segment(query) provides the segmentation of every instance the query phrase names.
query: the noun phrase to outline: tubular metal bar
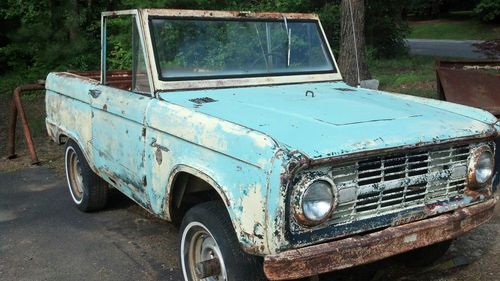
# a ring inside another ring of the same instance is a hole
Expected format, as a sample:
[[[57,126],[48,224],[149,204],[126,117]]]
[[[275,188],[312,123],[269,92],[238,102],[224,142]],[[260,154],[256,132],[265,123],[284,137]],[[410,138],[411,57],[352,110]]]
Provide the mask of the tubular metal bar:
[[[15,136],[17,121],[17,117],[18,115],[23,126],[23,130],[27,146],[30,154],[31,160],[31,164],[35,165],[40,163],[37,156],[35,145],[33,141],[29,126],[23,106],[20,97],[21,93],[26,92],[46,89],[44,83],[39,84],[32,84],[22,85],[18,87],[14,90],[11,105],[11,113],[9,122],[8,141],[7,147],[8,151],[7,159],[13,159],[17,157],[17,155],[15,152]]]

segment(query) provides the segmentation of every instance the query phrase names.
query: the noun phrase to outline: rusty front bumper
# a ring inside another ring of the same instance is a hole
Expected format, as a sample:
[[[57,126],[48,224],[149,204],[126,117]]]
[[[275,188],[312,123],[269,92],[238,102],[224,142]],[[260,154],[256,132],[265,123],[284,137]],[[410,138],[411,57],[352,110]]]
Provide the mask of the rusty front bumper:
[[[403,225],[386,228],[380,231],[361,236],[355,236],[344,239],[287,251],[278,254],[266,256],[264,263],[264,272],[270,280],[296,279],[368,263],[379,260],[414,249],[457,237],[473,229],[489,220],[492,216],[496,199],[491,199],[482,203],[431,218]]]

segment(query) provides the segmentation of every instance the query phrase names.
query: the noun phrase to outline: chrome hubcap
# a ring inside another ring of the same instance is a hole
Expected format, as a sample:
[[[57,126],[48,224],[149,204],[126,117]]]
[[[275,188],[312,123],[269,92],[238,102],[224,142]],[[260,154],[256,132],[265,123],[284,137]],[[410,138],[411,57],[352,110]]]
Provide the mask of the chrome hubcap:
[[[83,179],[80,162],[75,151],[71,150],[72,151],[68,151],[68,174],[70,183],[70,187],[73,195],[76,201],[81,201],[83,194]]]
[[[185,267],[185,270],[189,271],[192,280],[196,281],[200,280],[207,281],[220,281],[227,280],[226,270],[223,258],[220,249],[215,240],[207,230],[200,224],[194,225],[185,231],[183,239],[184,241],[181,249],[184,254],[183,266]]]

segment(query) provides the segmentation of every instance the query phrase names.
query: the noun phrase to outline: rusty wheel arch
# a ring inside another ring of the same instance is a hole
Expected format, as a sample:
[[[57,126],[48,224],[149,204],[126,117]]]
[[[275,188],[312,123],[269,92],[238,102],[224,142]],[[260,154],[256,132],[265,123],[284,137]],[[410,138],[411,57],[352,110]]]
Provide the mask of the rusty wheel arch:
[[[89,152],[85,150],[85,148],[82,144],[80,140],[71,134],[66,134],[65,132],[61,131],[62,132],[58,133],[57,138],[58,144],[62,145],[67,143],[70,140],[74,141],[76,144],[80,149],[88,164],[91,169],[96,175],[101,176],[101,173],[99,173],[95,166],[93,161],[91,161],[92,159],[90,156]]]
[[[59,133],[57,137],[57,143],[60,145],[66,144],[70,139],[75,140],[71,138],[67,135],[63,133]]]
[[[175,224],[177,225],[181,222],[184,215],[190,208],[200,203],[211,201],[220,201],[228,208],[230,204],[225,194],[220,186],[208,175],[194,168],[184,165],[177,165],[170,174],[165,203],[164,212],[167,218]]]

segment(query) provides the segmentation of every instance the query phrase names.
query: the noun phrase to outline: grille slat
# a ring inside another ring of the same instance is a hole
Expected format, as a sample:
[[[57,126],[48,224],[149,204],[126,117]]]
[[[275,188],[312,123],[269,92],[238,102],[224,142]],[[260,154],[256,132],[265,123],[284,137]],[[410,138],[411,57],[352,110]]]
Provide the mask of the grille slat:
[[[378,215],[408,207],[420,206],[434,200],[447,200],[451,197],[464,193],[467,161],[471,147],[467,145],[453,147],[435,148],[404,153],[367,158],[330,168],[330,173],[336,185],[340,188],[339,193],[344,188],[350,192],[355,188],[357,194],[349,201],[339,202],[332,219],[334,223],[341,223],[359,219],[374,214]]]
[[[468,152],[467,154],[454,155],[445,157],[434,158],[431,160],[420,161],[419,163],[423,163],[436,162],[442,160],[450,161],[451,160],[456,157],[464,157],[460,160],[466,160],[468,156]],[[360,175],[373,172],[379,172],[383,170],[379,168],[375,168],[377,169],[365,170],[363,170],[357,173]],[[408,166],[407,165],[405,162],[404,164],[400,164],[391,166],[390,165],[388,169],[404,167]],[[447,165],[445,164],[439,164],[442,165]]]
[[[409,169],[407,172],[411,175],[409,176],[416,175],[420,175],[427,174],[428,169],[438,168],[442,168],[450,165],[450,163],[446,163],[444,164],[440,164],[429,166],[420,167]],[[360,182],[368,181],[380,178],[382,178],[381,174],[376,175],[378,176],[365,177],[367,178],[362,177],[362,180],[359,181],[357,185],[364,185],[361,183],[359,183]],[[387,178],[393,175],[400,174],[403,172],[400,172],[396,173],[386,173],[383,175]],[[456,162],[452,163],[456,165]],[[416,167],[411,165],[410,165],[412,167]]]
[[[406,200],[410,200],[410,201],[415,198],[419,198],[425,195],[425,190],[415,194],[407,194],[406,192],[405,196],[397,196],[400,194],[391,194],[391,196],[382,197],[382,204],[388,204],[392,202],[401,201],[401,204],[406,198]],[[375,201],[375,202],[367,204],[363,203],[361,206],[359,202],[358,203],[358,207],[362,207],[362,208],[374,206],[376,204],[378,204],[379,198],[375,198],[377,199],[372,199],[368,201]],[[401,195],[404,192],[400,192]]]

